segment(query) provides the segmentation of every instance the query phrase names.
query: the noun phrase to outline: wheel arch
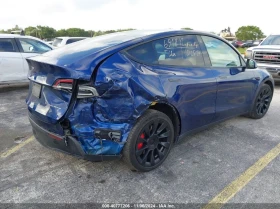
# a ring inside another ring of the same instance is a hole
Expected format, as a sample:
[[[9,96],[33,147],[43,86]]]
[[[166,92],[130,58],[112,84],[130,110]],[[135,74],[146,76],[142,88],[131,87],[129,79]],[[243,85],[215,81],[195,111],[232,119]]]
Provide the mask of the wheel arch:
[[[174,130],[174,142],[176,142],[177,141],[179,136],[181,133],[181,119],[178,110],[172,105],[166,102],[154,102],[150,105],[149,109],[151,109],[159,111],[165,114],[169,117],[173,124]]]
[[[273,93],[274,91],[274,86],[272,81],[271,80],[267,80],[263,83],[269,85],[272,90]]]

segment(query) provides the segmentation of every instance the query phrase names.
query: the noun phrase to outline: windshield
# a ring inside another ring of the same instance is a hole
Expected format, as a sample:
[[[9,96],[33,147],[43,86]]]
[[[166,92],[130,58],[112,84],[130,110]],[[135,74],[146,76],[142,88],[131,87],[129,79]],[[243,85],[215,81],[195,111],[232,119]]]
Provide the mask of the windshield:
[[[60,46],[60,45],[62,41],[63,40],[59,38],[55,38],[55,40],[54,40],[52,45],[56,47]]]
[[[268,37],[260,44],[263,45],[280,45],[280,35],[272,35]]]

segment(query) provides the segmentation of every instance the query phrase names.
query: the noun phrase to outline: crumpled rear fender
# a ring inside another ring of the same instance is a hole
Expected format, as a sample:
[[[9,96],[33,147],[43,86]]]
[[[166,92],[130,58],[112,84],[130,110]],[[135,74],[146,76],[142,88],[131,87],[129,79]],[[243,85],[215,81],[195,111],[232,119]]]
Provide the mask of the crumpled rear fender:
[[[69,117],[73,133],[77,136],[87,154],[120,154],[126,140],[131,129],[134,125],[136,121],[150,106],[153,102],[162,101],[166,101],[166,96],[162,87],[158,74],[137,63],[132,62],[123,53],[117,53],[104,61],[97,70],[94,77],[94,85],[100,96],[95,98],[77,100],[73,112]],[[121,137],[119,141],[101,139],[95,138],[94,133],[95,129],[107,129],[121,132]]]

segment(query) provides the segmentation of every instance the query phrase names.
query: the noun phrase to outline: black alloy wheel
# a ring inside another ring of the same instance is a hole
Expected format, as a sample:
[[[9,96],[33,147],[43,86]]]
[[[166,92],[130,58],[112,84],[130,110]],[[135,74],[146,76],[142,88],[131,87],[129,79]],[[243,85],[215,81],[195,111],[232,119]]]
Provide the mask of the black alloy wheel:
[[[272,97],[272,92],[270,88],[264,88],[259,94],[257,99],[256,106],[256,111],[258,115],[264,115],[268,110]]]
[[[260,89],[255,100],[252,111],[249,113],[249,117],[253,118],[254,119],[259,119],[263,117],[267,112],[269,108],[270,104],[272,100],[273,92],[271,88],[268,84],[263,84],[263,85]]]
[[[170,132],[171,132],[166,121],[158,119],[154,119],[143,128],[142,132],[138,137],[136,144],[135,149],[136,156],[139,163],[144,166],[153,166],[160,162],[168,152],[169,148],[171,145],[171,141],[172,137],[170,136]]]
[[[126,144],[123,151],[124,159],[133,170],[142,171],[149,171],[159,166],[166,158],[172,146],[174,138],[174,128],[172,123],[169,117],[163,113],[155,110],[149,110],[141,117],[140,117],[135,126],[131,131]]]

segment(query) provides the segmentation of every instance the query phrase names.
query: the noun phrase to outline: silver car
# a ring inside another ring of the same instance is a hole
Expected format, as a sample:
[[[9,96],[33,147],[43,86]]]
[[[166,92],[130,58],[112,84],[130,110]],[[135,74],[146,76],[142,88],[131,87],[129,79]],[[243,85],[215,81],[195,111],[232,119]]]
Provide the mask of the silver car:
[[[247,50],[245,54],[245,58],[252,59],[254,59],[257,63],[259,68],[262,68],[267,70],[273,77],[275,81],[280,81],[280,34],[275,34],[269,36],[257,46],[249,48]]]

